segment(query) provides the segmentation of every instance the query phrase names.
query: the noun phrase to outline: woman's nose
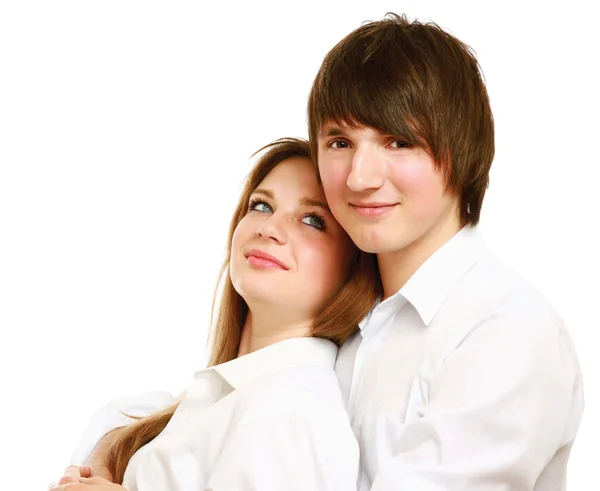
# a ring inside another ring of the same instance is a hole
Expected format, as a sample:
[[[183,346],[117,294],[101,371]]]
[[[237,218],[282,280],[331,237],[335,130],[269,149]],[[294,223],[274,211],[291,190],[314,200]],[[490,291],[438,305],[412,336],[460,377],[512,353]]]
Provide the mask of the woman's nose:
[[[264,239],[273,241],[282,244],[287,242],[287,226],[285,223],[285,218],[278,214],[273,214],[261,222],[257,229],[257,235],[261,236]]]

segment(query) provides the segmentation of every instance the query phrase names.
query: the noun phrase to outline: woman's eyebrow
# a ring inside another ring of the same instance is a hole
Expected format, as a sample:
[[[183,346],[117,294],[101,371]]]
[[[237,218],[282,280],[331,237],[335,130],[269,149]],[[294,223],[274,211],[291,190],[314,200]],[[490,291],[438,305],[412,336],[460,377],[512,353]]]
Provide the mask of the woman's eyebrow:
[[[310,206],[319,207],[323,209],[330,214],[330,210],[327,204],[317,199],[305,198],[303,198],[299,200],[300,204],[304,206]]]
[[[274,193],[268,189],[258,188],[254,190],[252,194],[261,194],[271,199],[274,199]]]
[[[330,213],[330,210],[327,204],[323,201],[317,198],[305,198],[307,197],[299,199],[299,204],[303,206],[316,207],[322,208],[326,212]],[[260,194],[265,196],[271,199],[274,199],[274,194],[271,190],[263,188],[256,188],[252,194]]]

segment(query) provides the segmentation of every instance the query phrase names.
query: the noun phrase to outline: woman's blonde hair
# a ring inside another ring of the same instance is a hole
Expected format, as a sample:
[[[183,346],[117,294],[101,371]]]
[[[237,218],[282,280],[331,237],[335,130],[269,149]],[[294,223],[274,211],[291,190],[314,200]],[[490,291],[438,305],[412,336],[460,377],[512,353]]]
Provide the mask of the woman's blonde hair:
[[[226,257],[219,276],[223,289],[217,305],[217,295],[213,304],[213,319],[210,339],[211,349],[209,367],[237,358],[242,331],[248,312],[246,303],[233,287],[228,268],[230,262],[232,237],[237,225],[247,213],[251,194],[277,165],[290,158],[302,158],[311,159],[311,147],[307,140],[292,138],[284,138],[271,143],[257,151],[255,155],[266,150],[249,174],[230,224]],[[311,332],[312,336],[329,339],[340,345],[357,329],[358,323],[368,312],[382,292],[375,255],[367,254],[354,247],[354,251],[349,265],[347,281],[323,307],[316,318]],[[116,483],[122,483],[126,467],[135,452],[155,438],[168,424],[179,402],[163,410],[143,418],[120,430],[109,448],[106,465]]]

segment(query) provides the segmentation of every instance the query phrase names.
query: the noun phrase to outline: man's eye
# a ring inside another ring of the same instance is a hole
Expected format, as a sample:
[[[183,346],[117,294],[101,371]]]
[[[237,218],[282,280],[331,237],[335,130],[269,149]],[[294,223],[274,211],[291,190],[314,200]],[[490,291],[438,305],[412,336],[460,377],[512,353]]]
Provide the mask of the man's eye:
[[[410,144],[407,142],[403,140],[396,140],[391,143],[390,142],[390,147],[393,148],[406,148],[410,147]]]
[[[349,148],[349,143],[343,140],[335,140],[329,144],[330,148],[339,149],[345,148]]]

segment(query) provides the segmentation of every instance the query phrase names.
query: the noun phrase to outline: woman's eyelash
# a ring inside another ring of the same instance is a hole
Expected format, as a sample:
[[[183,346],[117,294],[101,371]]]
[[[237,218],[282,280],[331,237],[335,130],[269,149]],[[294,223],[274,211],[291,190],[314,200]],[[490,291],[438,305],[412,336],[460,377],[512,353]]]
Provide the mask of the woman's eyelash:
[[[249,202],[248,209],[250,211],[255,209],[257,205],[265,205],[269,207],[271,207],[271,206],[268,202],[261,198],[251,198]]]
[[[318,212],[312,212],[304,216],[315,218],[320,222],[320,227],[316,227],[314,226],[312,227],[319,229],[317,230],[325,231],[327,228],[327,223],[324,215]]]

